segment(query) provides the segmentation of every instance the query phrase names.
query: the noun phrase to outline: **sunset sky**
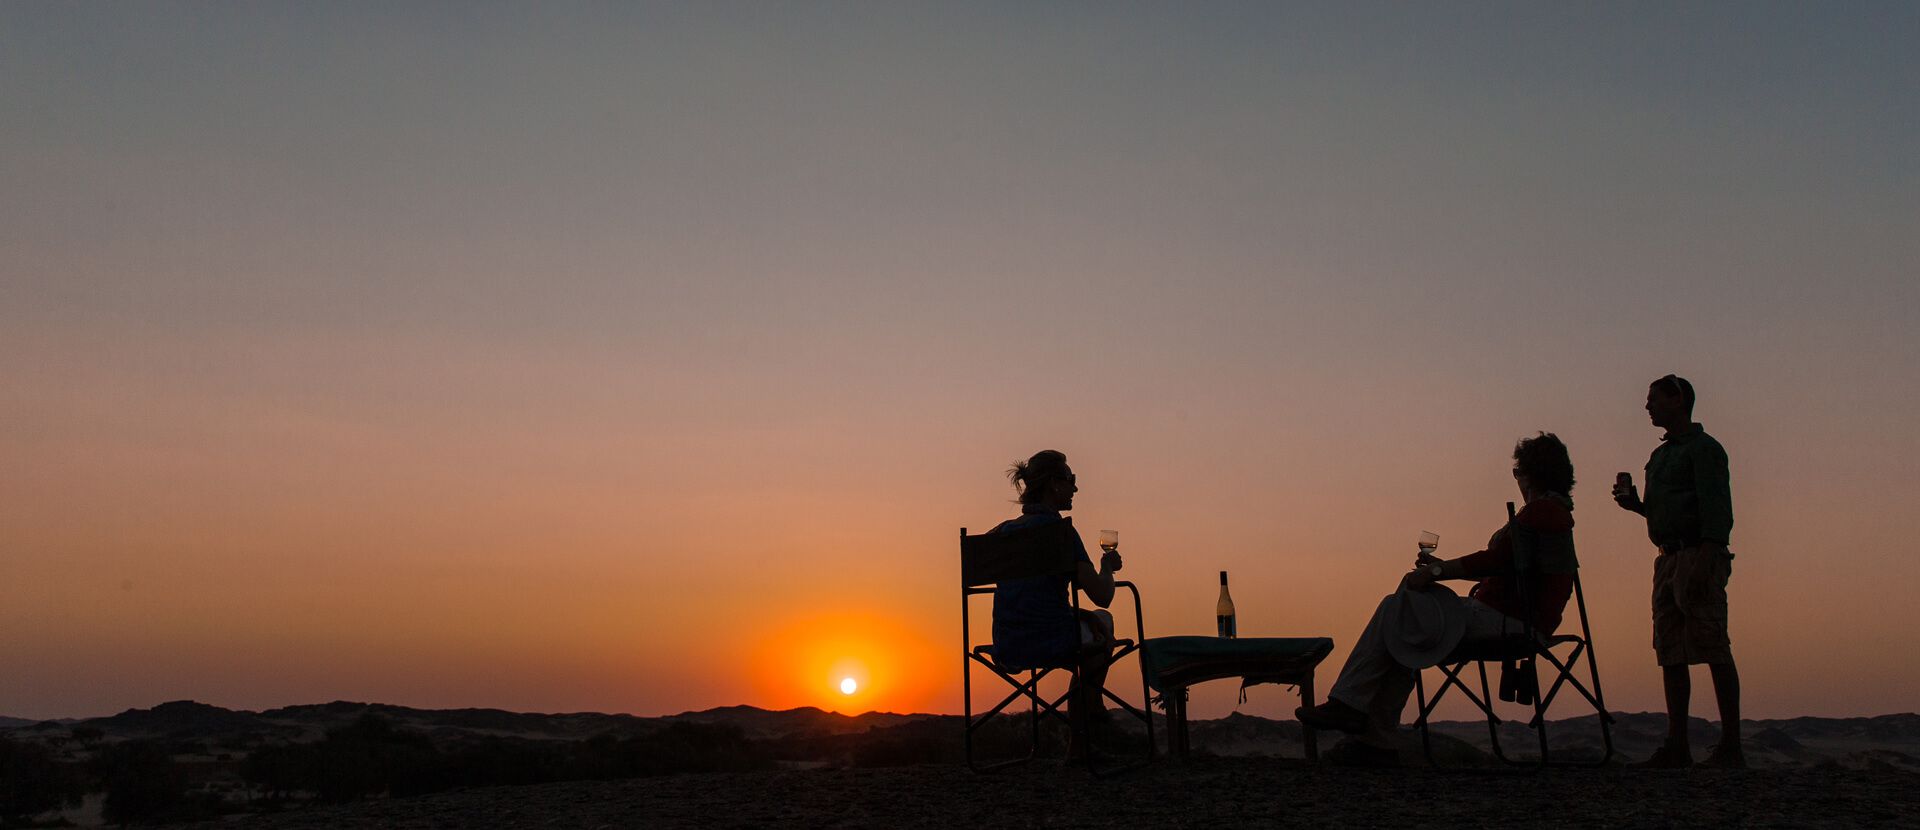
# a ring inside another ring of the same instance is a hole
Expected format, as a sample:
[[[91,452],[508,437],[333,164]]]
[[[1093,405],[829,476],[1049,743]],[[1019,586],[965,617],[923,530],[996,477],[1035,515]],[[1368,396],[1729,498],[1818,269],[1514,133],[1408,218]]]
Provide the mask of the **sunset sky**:
[[[1867,715],[1920,709],[1920,549],[1913,543],[1920,439],[1920,4],[767,4],[5,3],[0,20],[0,716],[91,716],[185,697],[238,709],[348,699],[422,706],[664,714],[723,705],[959,712],[958,533],[1014,514],[1004,468],[1043,447],[1065,451],[1080,477],[1079,527],[1120,529],[1125,571],[1145,592],[1148,635],[1210,633],[1218,570],[1231,572],[1241,634],[1333,636],[1323,688],[1428,529],[1449,557],[1476,551],[1505,517],[1512,443],[1544,428],[1572,447],[1579,546],[1609,704],[1630,711],[1662,709],[1647,610],[1652,555],[1641,524],[1605,496],[1615,471],[1639,471],[1659,438],[1640,409],[1649,380],[1677,371],[1699,387],[1698,419],[1729,448],[1735,505],[1732,629],[1750,717]],[[1235,687],[1197,689],[1193,714],[1214,718],[1236,707]],[[1291,718],[1292,696],[1267,686],[1239,710]]]

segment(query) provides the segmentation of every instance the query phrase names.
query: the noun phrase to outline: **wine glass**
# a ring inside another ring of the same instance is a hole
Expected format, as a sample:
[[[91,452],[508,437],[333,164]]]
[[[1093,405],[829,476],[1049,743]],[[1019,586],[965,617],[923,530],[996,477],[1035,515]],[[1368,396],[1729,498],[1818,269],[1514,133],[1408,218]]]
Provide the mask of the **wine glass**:
[[[1418,542],[1419,554],[1416,561],[1423,562],[1431,558],[1439,543],[1439,536],[1429,531],[1422,531],[1419,536]]]
[[[1118,530],[1104,529],[1099,532],[1099,539],[1098,544],[1104,551],[1111,552],[1117,549],[1118,543]]]

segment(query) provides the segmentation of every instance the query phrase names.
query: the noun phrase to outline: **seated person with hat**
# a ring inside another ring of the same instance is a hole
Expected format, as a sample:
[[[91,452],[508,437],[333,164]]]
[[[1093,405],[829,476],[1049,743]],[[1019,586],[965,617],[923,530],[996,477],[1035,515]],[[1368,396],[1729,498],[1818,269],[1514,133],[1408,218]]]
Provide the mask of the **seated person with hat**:
[[[1489,541],[1486,549],[1451,561],[1423,556],[1395,593],[1383,599],[1355,644],[1324,704],[1298,708],[1299,721],[1315,728],[1340,730],[1359,737],[1346,751],[1357,762],[1391,764],[1398,760],[1392,737],[1419,670],[1438,664],[1465,640],[1497,639],[1524,633],[1529,604],[1534,605],[1533,627],[1539,636],[1548,636],[1560,625],[1563,609],[1572,592],[1572,576],[1549,574],[1529,578],[1537,604],[1524,599],[1512,573],[1514,553],[1509,527],[1502,527]],[[1566,446],[1553,434],[1541,433],[1515,445],[1513,474],[1526,506],[1509,522],[1545,534],[1571,534],[1573,470]],[[1443,580],[1476,580],[1464,599],[1439,582]]]

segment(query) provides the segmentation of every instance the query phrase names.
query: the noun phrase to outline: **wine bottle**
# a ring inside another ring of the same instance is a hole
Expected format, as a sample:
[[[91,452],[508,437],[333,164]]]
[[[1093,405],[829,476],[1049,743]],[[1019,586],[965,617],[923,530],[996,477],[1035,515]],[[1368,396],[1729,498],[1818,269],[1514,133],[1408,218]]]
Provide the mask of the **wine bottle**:
[[[1222,638],[1233,638],[1237,636],[1236,614],[1233,602],[1228,589],[1227,571],[1220,571],[1220,592],[1218,601],[1216,605],[1216,616],[1218,632],[1218,636]]]

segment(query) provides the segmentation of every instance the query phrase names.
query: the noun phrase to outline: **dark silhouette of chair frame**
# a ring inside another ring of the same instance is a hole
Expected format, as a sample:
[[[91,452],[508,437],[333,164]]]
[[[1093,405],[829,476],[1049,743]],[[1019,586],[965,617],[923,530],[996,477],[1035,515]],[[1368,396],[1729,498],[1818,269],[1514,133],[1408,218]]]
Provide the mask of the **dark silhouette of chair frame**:
[[[1487,720],[1493,754],[1506,764],[1548,766],[1605,766],[1615,754],[1610,732],[1614,718],[1605,707],[1577,560],[1570,533],[1562,540],[1513,523],[1514,503],[1508,502],[1508,532],[1514,548],[1514,580],[1529,606],[1522,632],[1496,640],[1464,642],[1436,666],[1445,677],[1431,700],[1427,698],[1423,671],[1416,671],[1422,749],[1429,763],[1433,763],[1429,718],[1450,687],[1458,687],[1483,713]],[[1498,730],[1501,720],[1492,707],[1493,696],[1488,681],[1486,664],[1516,662],[1523,682],[1531,683],[1534,713],[1527,726],[1536,731],[1541,752],[1538,761],[1508,758],[1500,744]],[[1599,760],[1590,762],[1552,762],[1550,756],[1545,715],[1552,701],[1566,685],[1574,689],[1597,711],[1604,751]],[[1541,638],[1533,627],[1539,597],[1532,587],[1539,575],[1564,574],[1571,575],[1581,631]],[[1546,660],[1555,670],[1554,681],[1544,694],[1539,691],[1535,658]],[[1481,692],[1477,696],[1459,676],[1470,662],[1477,666]],[[1586,663],[1591,691],[1574,675],[1583,655]],[[1555,648],[1572,645],[1564,657],[1553,652]]]
[[[1039,754],[1041,712],[1073,725],[1061,708],[1080,682],[1080,653],[1053,664],[1029,667],[1001,665],[991,644],[976,646],[971,641],[970,599],[979,594],[992,594],[1001,581],[1055,575],[1068,577],[1075,615],[1072,638],[1079,643],[1079,588],[1077,580],[1079,562],[1070,540],[1073,531],[1071,518],[1030,527],[972,536],[960,528],[963,650],[963,687],[966,761],[974,772],[987,772],[1033,761]],[[1030,747],[1026,756],[984,765],[975,762],[974,733],[1022,697],[1029,701]],[[973,711],[971,677],[974,664],[983,666],[1014,689],[1004,699],[976,718]],[[1112,700],[1146,725],[1146,754],[1136,761],[1104,772],[1114,772],[1149,762],[1156,751],[1152,716],[1144,706],[1150,695],[1143,670],[1141,681],[1143,707],[1136,707],[1102,686],[1101,697]],[[1135,620],[1135,639],[1115,639],[1106,658],[1108,667],[1137,650],[1144,639],[1143,614],[1138,589],[1131,581],[1115,580],[1116,589],[1125,588],[1132,595]],[[1049,701],[1039,690],[1039,683],[1054,671],[1065,669],[1073,678],[1068,691]],[[1096,768],[1096,752],[1091,741],[1086,741],[1088,768]]]

